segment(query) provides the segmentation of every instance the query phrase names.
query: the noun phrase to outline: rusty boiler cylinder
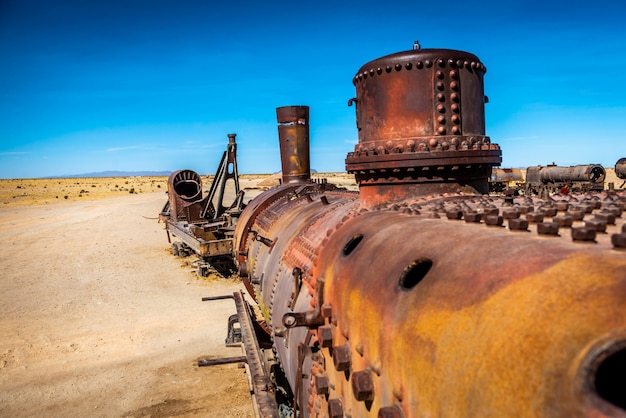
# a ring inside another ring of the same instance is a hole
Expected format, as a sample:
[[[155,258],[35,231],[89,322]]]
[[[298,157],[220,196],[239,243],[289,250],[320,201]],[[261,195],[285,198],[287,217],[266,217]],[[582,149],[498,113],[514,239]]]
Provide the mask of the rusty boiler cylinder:
[[[475,55],[460,51],[441,49],[425,49],[401,52],[376,59],[362,66],[353,80],[358,95],[348,103],[356,105],[358,143],[346,159],[347,172],[354,173],[361,188],[361,202],[367,206],[374,206],[405,195],[468,190],[479,193],[487,193],[491,167],[501,163],[501,151],[485,134],[484,106],[485,102],[483,79],[486,68]],[[394,186],[400,184],[415,184],[413,188]]]
[[[471,54],[446,50],[419,50],[390,55],[365,65],[356,76],[359,143],[346,159],[348,171],[355,173],[360,189],[358,194],[323,183],[289,183],[266,191],[251,201],[241,215],[235,231],[235,255],[244,284],[258,304],[260,325],[295,399],[293,407],[301,416],[403,417],[414,418],[427,416],[626,417],[626,253],[625,194],[618,192],[573,198],[573,194],[546,201],[532,196],[499,197],[479,195],[502,153],[484,134],[482,77],[485,67]],[[460,122],[438,120],[458,113]]]

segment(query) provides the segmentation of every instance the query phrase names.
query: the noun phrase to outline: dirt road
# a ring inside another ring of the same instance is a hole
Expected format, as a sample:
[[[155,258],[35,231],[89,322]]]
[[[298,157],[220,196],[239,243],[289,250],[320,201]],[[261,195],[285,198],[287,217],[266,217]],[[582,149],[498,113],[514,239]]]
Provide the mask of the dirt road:
[[[240,349],[224,347],[227,317],[235,311],[233,301],[201,302],[203,296],[229,294],[241,288],[237,283],[224,280],[208,282],[200,281],[181,260],[170,255],[165,232],[155,218],[167,199],[162,191],[154,193],[132,194],[98,201],[57,202],[41,206],[0,208],[0,400],[0,416],[152,417],[175,416],[252,417],[245,369],[232,365],[198,368],[197,359],[241,355]]]

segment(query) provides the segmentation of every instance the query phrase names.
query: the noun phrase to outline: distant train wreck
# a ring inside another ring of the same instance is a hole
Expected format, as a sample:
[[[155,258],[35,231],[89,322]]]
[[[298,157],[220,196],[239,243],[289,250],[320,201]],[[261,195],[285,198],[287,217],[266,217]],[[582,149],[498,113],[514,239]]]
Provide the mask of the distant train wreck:
[[[213,269],[223,274],[233,267],[233,238],[234,226],[244,207],[243,198],[245,193],[240,190],[236,154],[236,134],[228,134],[229,141],[207,195],[203,197],[201,176],[191,170],[180,170],[172,173],[168,180],[168,199],[159,216],[160,220],[165,223],[168,239],[172,246],[172,254],[186,256],[194,253],[199,257],[195,263],[198,275],[205,276]],[[231,201],[226,203],[225,190],[231,188]],[[172,242],[171,235],[179,239]]]

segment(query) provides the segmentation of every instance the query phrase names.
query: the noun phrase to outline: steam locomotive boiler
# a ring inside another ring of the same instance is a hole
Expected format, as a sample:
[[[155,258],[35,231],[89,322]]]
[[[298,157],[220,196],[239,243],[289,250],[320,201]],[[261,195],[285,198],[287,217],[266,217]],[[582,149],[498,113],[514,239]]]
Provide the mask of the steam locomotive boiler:
[[[564,189],[570,191],[582,192],[595,190],[600,191],[604,189],[604,183],[606,176],[606,170],[601,165],[595,164],[588,165],[580,165],[564,167],[554,165],[542,166],[532,166],[527,168],[526,173],[526,182],[524,185],[526,192],[538,194],[543,192],[552,193]]]
[[[346,170],[355,175],[360,192],[352,192],[310,179],[308,107],[302,105],[277,108],[283,184],[258,196],[242,211],[234,235],[234,254],[241,277],[254,303],[235,293],[259,416],[390,417],[565,416],[626,417],[626,228],[623,218],[626,196],[619,191],[547,196],[488,196],[488,179],[493,168],[501,163],[501,149],[485,135],[483,76],[487,68],[474,54],[447,49],[415,49],[378,58],[362,66],[354,78],[356,115],[359,142],[346,158]]]

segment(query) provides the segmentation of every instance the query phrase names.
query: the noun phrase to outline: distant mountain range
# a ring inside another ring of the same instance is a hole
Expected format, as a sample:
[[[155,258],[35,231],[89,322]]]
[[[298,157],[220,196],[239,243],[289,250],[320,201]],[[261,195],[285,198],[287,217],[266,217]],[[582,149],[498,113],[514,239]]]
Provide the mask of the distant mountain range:
[[[80,174],[65,175],[57,176],[52,176],[48,178],[86,178],[109,177],[124,177],[147,176],[169,176],[172,172],[170,171],[106,171],[101,172],[96,172]]]

